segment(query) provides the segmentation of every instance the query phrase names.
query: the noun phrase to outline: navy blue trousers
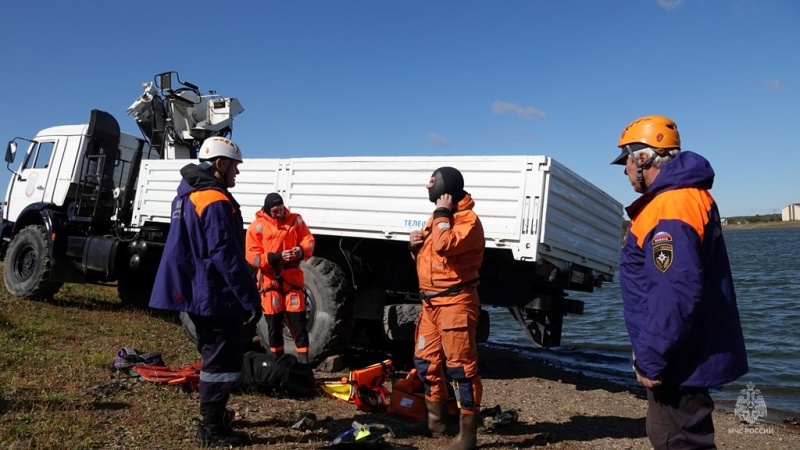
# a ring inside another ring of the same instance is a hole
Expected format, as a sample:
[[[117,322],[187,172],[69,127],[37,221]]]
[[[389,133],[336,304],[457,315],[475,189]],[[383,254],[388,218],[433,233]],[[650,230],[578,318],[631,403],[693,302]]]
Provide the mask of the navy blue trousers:
[[[647,434],[654,449],[659,450],[715,449],[712,415],[714,408],[714,403],[707,388],[697,388],[673,386],[660,386],[647,390],[648,402],[648,407],[646,423]]]
[[[197,347],[202,359],[199,388],[200,405],[213,404],[226,405],[230,396],[231,389],[241,376],[244,350],[242,319],[198,316],[190,315],[196,329],[197,341]]]

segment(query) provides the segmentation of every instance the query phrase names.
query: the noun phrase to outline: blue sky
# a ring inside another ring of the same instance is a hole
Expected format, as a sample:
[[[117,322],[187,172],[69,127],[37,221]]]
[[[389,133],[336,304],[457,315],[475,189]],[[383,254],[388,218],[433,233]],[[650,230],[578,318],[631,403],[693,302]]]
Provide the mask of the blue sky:
[[[31,0],[3,6],[4,31],[0,44],[3,66],[0,83],[5,89],[0,138],[31,137],[42,127],[86,122],[93,107],[115,114],[124,131],[139,134],[134,121],[124,111],[141,93],[141,83],[164,71],[177,70],[182,79],[240,100],[246,111],[236,119],[233,136],[248,157],[281,157],[374,155],[548,154],[627,205],[636,197],[619,166],[610,166],[621,130],[635,117],[647,114],[667,115],[679,123],[684,149],[698,151],[710,160],[718,176],[712,190],[723,216],[771,214],[800,199],[798,164],[800,133],[800,2],[793,0],[725,0],[335,1],[119,2],[99,1],[64,2]],[[4,190],[10,173],[3,171],[0,180]]]

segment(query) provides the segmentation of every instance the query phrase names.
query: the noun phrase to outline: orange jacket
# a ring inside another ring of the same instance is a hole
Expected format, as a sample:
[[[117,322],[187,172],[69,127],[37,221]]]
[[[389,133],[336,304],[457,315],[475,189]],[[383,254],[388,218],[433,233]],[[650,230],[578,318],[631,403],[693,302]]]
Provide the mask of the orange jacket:
[[[484,231],[480,220],[473,210],[474,204],[471,195],[467,194],[459,203],[455,213],[451,216],[447,214],[437,213],[431,215],[423,232],[424,240],[415,257],[420,291],[424,293],[440,292],[466,283],[471,287],[477,286],[478,272],[482,262],[485,245]],[[458,295],[434,297],[430,299],[430,304],[435,306],[463,302],[469,303],[477,300],[477,296]]]
[[[291,286],[283,286],[283,292],[292,288],[302,288],[304,281],[302,271],[299,267],[299,260],[295,262],[287,262],[275,256],[286,250],[299,246],[303,253],[301,260],[308,260],[313,254],[315,239],[300,215],[292,213],[287,208],[284,220],[277,221],[261,210],[256,213],[255,219],[249,226],[246,237],[246,258],[251,265],[260,271],[259,278],[259,289],[263,290],[274,286],[278,273],[283,280]]]

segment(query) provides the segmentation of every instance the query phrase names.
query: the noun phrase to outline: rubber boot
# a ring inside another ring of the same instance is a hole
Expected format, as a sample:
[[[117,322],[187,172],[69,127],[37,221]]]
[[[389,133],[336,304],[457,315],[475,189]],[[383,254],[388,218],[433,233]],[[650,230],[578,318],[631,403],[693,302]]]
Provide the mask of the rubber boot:
[[[477,449],[477,439],[478,417],[476,414],[468,415],[462,413],[460,416],[460,428],[459,433],[454,440],[449,443],[443,450],[472,450]]]
[[[232,425],[235,415],[234,411],[223,406],[215,410],[216,418],[216,422],[220,427],[223,434],[230,434],[233,432]]]
[[[412,435],[419,435],[437,437],[444,436],[446,432],[447,402],[435,402],[426,400],[427,416],[427,420],[418,423],[407,428],[407,432]]]
[[[226,429],[220,422],[226,413],[225,408],[216,403],[210,403],[208,404],[201,404],[200,408],[202,417],[195,436],[195,444],[200,447],[208,447],[220,443],[232,446],[240,446],[243,442],[243,437],[241,433],[235,433],[229,428]]]
[[[282,350],[277,350],[279,351],[275,351],[271,352],[272,355],[274,360],[276,360],[280,358],[280,357],[284,355],[284,351]]]
[[[298,351],[297,355],[297,359],[299,363],[308,364],[309,360],[308,355],[308,353],[299,353]]]

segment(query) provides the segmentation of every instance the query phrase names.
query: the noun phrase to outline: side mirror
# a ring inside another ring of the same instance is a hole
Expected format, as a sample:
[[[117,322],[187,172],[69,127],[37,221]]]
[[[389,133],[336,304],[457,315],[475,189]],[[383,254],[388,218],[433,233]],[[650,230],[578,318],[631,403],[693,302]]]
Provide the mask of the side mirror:
[[[12,140],[13,141],[9,141],[6,151],[5,157],[5,161],[9,164],[13,163],[16,154],[17,148],[17,144],[16,142]]]

